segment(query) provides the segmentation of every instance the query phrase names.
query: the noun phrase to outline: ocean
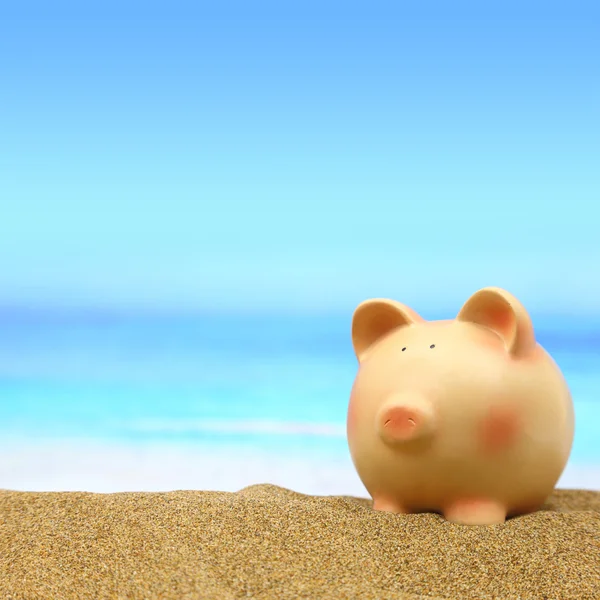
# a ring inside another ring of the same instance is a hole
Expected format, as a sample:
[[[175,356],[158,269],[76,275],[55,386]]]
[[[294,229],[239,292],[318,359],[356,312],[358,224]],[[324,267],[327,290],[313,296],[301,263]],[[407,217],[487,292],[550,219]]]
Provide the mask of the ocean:
[[[36,490],[79,490],[105,492],[129,490],[217,489],[233,491],[254,483],[274,483],[305,493],[366,494],[351,465],[345,435],[346,408],[357,365],[349,338],[349,315],[244,315],[240,314],[168,315],[67,312],[4,311],[0,316],[0,488]],[[560,486],[600,489],[600,328],[592,321],[548,318],[536,325],[538,339],[561,366],[573,393],[577,420],[574,448]]]

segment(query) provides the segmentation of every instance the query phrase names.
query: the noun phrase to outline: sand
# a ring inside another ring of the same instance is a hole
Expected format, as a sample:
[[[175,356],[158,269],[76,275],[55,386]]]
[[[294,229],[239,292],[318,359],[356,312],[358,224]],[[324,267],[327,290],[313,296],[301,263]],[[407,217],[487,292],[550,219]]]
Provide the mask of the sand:
[[[193,491],[102,494],[61,492],[45,493],[0,491],[0,596],[1,600],[134,599],[209,599],[258,598],[457,599],[600,599],[600,492],[557,490],[541,511],[489,527],[471,527],[452,524],[433,514],[397,515],[372,511],[370,500],[348,497],[307,496],[271,485],[255,485],[234,493]]]

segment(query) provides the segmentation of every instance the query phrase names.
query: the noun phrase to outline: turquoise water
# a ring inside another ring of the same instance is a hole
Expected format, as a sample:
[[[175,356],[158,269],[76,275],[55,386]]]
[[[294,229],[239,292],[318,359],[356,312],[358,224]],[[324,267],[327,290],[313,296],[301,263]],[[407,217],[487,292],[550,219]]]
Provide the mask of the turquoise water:
[[[225,315],[173,317],[77,314],[33,314],[14,313],[2,315],[0,343],[0,436],[6,440],[84,439],[132,444],[151,443],[195,444],[210,448],[239,445],[276,450],[291,449],[342,454],[347,452],[344,425],[348,397],[357,365],[349,341],[348,318],[337,316],[261,316]],[[594,328],[563,326],[553,320],[550,326],[538,328],[538,338],[559,363],[571,387],[578,416],[573,461],[600,464],[600,336]]]

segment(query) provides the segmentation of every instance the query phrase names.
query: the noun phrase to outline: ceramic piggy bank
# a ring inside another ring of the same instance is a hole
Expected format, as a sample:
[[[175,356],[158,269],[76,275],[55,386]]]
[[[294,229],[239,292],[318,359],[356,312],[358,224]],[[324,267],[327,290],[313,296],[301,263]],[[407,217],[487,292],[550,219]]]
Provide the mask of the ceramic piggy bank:
[[[359,365],[348,408],[347,433],[350,452],[359,477],[374,500],[373,509],[401,513],[432,511],[441,513],[447,520],[463,524],[484,525],[503,523],[507,517],[530,512],[539,508],[551,493],[567,463],[574,436],[574,411],[569,389],[556,363],[536,341],[530,317],[519,301],[503,289],[490,287],[478,291],[466,302],[453,321],[426,321],[407,306],[388,299],[371,299],[360,304],[353,315],[352,338]]]

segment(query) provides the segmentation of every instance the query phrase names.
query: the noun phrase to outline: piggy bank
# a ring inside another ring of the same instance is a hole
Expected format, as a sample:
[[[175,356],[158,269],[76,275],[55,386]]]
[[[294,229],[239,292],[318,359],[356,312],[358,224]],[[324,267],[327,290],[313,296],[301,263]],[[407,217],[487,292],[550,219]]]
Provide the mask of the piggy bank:
[[[538,510],[552,491],[566,465],[574,438],[574,409],[567,383],[553,359],[536,341],[530,315],[516,298],[500,288],[483,288],[468,299],[453,321],[428,321],[403,304],[387,299],[369,299],[358,306],[352,318],[352,341],[359,365],[348,408],[347,433],[350,453],[358,475],[373,499],[373,509],[395,513],[438,512],[447,520],[466,525],[502,524],[509,517]]]

